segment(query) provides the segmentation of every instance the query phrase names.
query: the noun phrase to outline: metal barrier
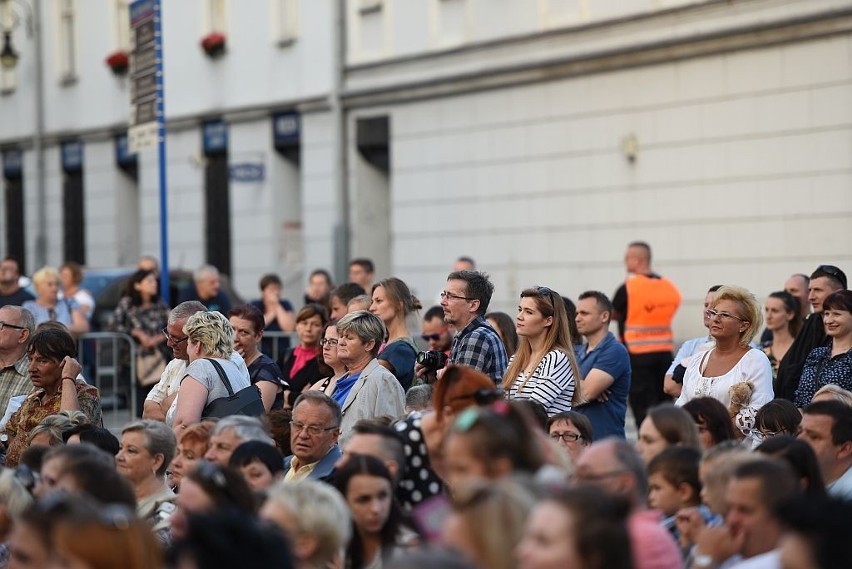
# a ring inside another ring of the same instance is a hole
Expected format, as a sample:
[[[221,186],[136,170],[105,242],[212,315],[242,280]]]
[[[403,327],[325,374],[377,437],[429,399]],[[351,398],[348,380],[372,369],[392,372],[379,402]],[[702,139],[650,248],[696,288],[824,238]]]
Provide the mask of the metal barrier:
[[[93,332],[78,336],[78,360],[83,368],[83,374],[87,381],[99,389],[102,411],[112,410],[114,414],[122,407],[126,406],[132,421],[136,416],[136,342],[130,335],[112,332]]]
[[[294,347],[299,344],[298,335],[294,332],[264,332],[260,348],[262,352],[278,363],[280,357],[285,354],[281,351]]]

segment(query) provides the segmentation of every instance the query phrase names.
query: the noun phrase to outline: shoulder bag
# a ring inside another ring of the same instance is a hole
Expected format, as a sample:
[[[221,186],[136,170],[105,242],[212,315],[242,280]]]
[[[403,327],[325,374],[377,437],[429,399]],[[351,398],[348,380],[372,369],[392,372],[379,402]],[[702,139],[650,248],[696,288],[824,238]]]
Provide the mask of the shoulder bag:
[[[235,393],[225,372],[218,362],[210,358],[205,358],[213,365],[230,395],[213,400],[206,405],[202,413],[202,418],[211,417],[221,418],[232,415],[261,416],[265,411],[259,391],[256,385],[251,385]]]

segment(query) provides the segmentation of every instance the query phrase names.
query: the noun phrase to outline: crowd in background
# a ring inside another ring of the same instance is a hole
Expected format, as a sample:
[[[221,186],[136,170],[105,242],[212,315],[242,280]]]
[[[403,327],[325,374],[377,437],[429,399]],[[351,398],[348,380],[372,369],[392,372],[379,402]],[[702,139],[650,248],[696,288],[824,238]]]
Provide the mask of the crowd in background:
[[[160,299],[156,260],[142,258],[109,322],[110,329],[130,335],[137,344],[135,365],[140,417],[114,433],[104,428],[99,393],[78,361],[75,337],[87,331],[95,300],[81,288],[80,266],[46,267],[33,274],[34,297],[18,287],[18,264],[7,258],[0,267],[0,389],[5,467],[0,474],[0,567],[293,567],[540,569],[750,568],[825,569],[852,566],[852,554],[842,538],[852,530],[852,299],[844,272],[831,264],[791,277],[761,305],[753,293],[733,283],[709,283],[701,315],[707,334],[675,347],[671,325],[682,296],[675,283],[651,270],[651,246],[634,241],[624,254],[627,277],[613,295],[585,290],[573,301],[547,286],[531,285],[518,292],[517,314],[488,311],[495,286],[467,257],[458,258],[435,306],[425,308],[399,278],[377,279],[370,259],[352,259],[347,283],[334,285],[328,271],[315,270],[299,303],[281,298],[282,282],[275,274],[260,278],[260,299],[233,307],[214,267],[202,266],[171,308]],[[266,332],[292,332],[291,338],[263,337]]]

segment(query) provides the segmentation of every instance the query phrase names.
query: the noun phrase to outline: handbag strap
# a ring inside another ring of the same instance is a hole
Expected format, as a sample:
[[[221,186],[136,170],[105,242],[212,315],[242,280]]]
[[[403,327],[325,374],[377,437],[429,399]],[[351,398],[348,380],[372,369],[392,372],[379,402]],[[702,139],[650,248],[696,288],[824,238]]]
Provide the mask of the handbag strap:
[[[234,392],[225,372],[219,362],[211,358],[203,358],[211,363],[216,370],[218,374],[223,382],[228,392],[230,397],[234,397]]]

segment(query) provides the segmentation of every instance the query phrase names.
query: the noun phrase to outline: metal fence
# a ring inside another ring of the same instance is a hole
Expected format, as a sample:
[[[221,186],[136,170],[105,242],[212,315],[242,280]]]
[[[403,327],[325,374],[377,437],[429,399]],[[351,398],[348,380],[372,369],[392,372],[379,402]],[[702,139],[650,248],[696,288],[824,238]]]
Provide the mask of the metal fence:
[[[111,411],[114,415],[123,410],[127,411],[130,420],[136,417],[137,394],[136,381],[136,360],[137,346],[135,341],[130,335],[112,332],[93,332],[78,336],[78,360],[83,368],[83,374],[87,381],[99,389],[102,409],[105,413]],[[260,350],[277,362],[285,354],[287,349],[298,344],[298,339],[295,333],[285,332],[265,332]]]
[[[83,368],[83,374],[87,381],[99,389],[103,412],[111,411],[115,413],[122,409],[127,409],[132,420],[136,415],[136,342],[130,335],[112,332],[93,332],[78,336],[78,360]]]

